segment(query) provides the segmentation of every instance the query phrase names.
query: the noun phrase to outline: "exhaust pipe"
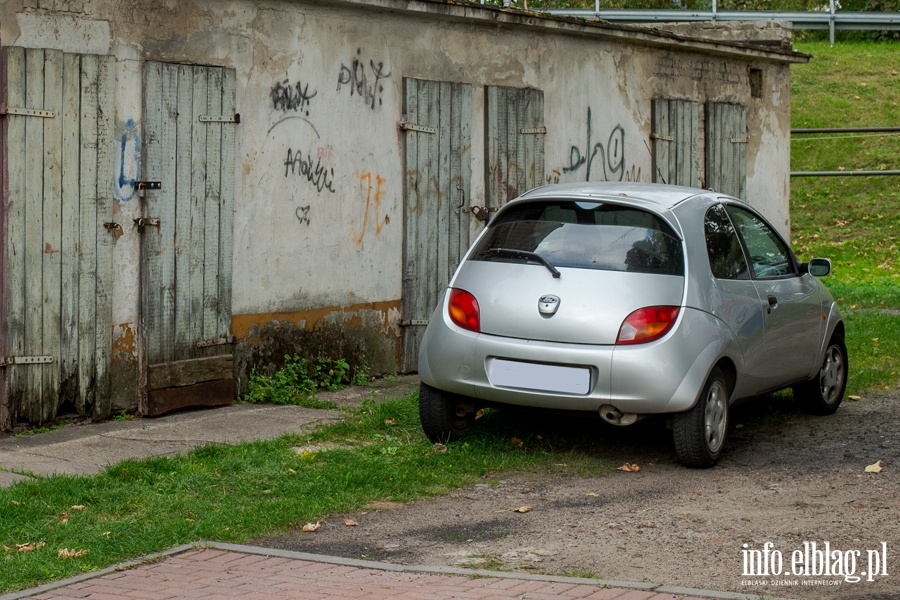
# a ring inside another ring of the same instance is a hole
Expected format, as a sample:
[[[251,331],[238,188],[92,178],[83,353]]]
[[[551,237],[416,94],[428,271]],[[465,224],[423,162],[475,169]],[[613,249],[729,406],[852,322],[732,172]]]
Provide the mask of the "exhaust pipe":
[[[613,405],[607,404],[600,407],[599,413],[602,418],[609,423],[618,426],[624,426],[631,425],[644,418],[644,415],[640,415],[632,413],[623,413]]]

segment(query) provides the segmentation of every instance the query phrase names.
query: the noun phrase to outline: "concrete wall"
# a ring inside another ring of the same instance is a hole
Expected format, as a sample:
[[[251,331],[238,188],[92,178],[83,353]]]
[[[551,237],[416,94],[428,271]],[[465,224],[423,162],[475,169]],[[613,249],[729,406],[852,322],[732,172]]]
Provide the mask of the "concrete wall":
[[[138,236],[129,224],[140,212],[130,180],[140,179],[142,63],[146,60],[235,67],[241,123],[237,127],[233,302],[238,374],[244,384],[250,365],[276,363],[285,353],[321,351],[366,358],[375,373],[398,370],[403,259],[403,184],[402,83],[404,77],[472,83],[472,203],[484,196],[484,85],[534,87],[545,91],[545,180],[651,180],[651,99],[658,97],[738,103],[747,106],[749,131],[747,185],[749,200],[788,232],[790,64],[806,60],[783,50],[684,37],[652,30],[547,18],[471,4],[400,0],[188,1],[17,0],[0,7],[0,44],[114,55],[118,62],[116,181],[110,184],[118,220],[127,226],[115,249],[114,354],[120,365],[114,378],[118,406],[134,405],[139,294]],[[761,89],[752,97],[748,70],[761,70]],[[473,232],[483,226],[473,219]]]

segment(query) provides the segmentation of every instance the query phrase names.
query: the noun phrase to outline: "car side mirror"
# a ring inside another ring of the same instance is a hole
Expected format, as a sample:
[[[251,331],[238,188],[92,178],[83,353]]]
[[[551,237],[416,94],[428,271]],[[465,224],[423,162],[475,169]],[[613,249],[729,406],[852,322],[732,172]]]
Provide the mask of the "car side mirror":
[[[808,273],[816,277],[825,277],[830,275],[832,271],[832,265],[830,260],[826,258],[812,258],[805,266]]]

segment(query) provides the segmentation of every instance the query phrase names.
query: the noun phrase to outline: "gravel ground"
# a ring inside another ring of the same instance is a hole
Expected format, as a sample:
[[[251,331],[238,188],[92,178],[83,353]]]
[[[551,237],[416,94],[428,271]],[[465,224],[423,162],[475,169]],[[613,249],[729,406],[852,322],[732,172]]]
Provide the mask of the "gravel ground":
[[[593,477],[567,475],[565,465],[556,465],[549,473],[503,474],[501,481],[475,485],[438,498],[406,504],[379,503],[357,513],[333,516],[316,533],[299,533],[253,541],[267,547],[407,564],[469,567],[586,576],[802,599],[899,599],[900,499],[900,389],[846,401],[834,416],[817,417],[791,412],[769,419],[771,398],[736,410],[725,453],[717,468],[691,471],[676,464],[670,434],[659,421],[646,421],[629,428],[614,428],[597,421],[594,453],[612,466],[633,463],[641,467],[639,472],[610,471]],[[819,551],[828,543],[832,576],[791,575],[792,555],[813,541]],[[783,576],[744,576],[745,543],[750,550],[761,550],[770,542],[770,557],[782,556]],[[869,573],[869,551],[884,552],[887,574],[852,582],[842,575]],[[866,467],[881,460],[881,473],[866,473]],[[553,426],[572,427],[573,421],[553,421]],[[357,527],[344,526],[344,517],[359,522]]]

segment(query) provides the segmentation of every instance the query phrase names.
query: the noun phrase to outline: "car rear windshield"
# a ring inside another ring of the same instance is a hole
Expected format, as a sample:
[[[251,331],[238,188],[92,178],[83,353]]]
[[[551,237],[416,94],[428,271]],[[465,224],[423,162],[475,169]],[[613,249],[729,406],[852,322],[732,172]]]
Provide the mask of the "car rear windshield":
[[[682,244],[669,225],[656,215],[634,207],[607,203],[561,200],[525,203],[512,207],[498,215],[490,224],[470,256],[471,260],[520,262],[528,259],[527,252],[536,255],[533,262],[545,262],[553,266],[683,276],[684,266]]]

